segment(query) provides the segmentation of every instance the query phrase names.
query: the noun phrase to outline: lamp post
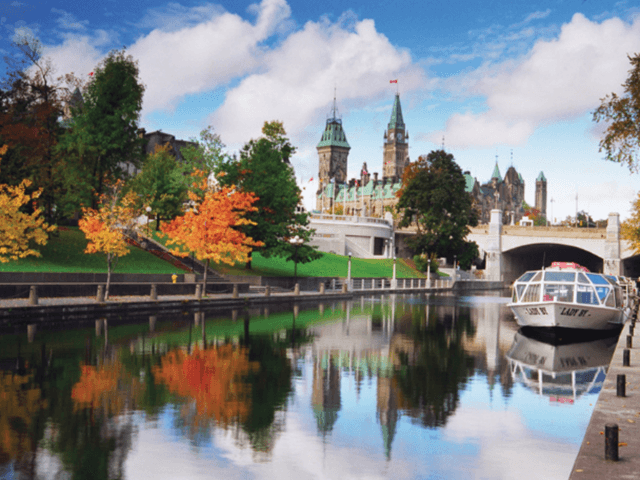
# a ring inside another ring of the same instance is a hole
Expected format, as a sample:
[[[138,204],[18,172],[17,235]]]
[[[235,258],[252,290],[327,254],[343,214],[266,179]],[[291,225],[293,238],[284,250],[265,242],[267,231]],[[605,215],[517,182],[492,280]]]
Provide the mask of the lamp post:
[[[290,244],[294,247],[294,285],[297,284],[297,272],[298,254],[298,250],[300,246],[304,243],[304,240],[297,235],[296,236],[292,238],[289,240]]]
[[[428,286],[430,286],[430,266],[431,260],[429,257],[428,261],[428,265],[427,280]]]
[[[352,254],[353,253],[349,252],[348,257],[348,271],[347,282],[349,287],[350,287],[351,281],[351,260]]]
[[[149,229],[150,214],[152,210],[153,209],[149,206],[147,206],[145,210],[146,210],[147,222],[147,232],[148,236],[150,234]]]
[[[453,266],[454,270],[454,281],[457,281],[457,255],[454,255],[454,262]]]

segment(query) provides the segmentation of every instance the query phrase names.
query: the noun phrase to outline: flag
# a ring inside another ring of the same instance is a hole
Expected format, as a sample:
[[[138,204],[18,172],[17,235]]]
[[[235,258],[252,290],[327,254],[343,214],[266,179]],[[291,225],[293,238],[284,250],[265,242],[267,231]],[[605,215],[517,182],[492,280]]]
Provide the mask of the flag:
[[[396,83],[397,85],[398,80],[396,79],[394,80],[390,80],[390,83]]]
[[[309,183],[313,181],[313,177],[311,177],[309,181]]]
[[[94,72],[90,72],[89,75],[89,76],[93,76],[94,74]]]

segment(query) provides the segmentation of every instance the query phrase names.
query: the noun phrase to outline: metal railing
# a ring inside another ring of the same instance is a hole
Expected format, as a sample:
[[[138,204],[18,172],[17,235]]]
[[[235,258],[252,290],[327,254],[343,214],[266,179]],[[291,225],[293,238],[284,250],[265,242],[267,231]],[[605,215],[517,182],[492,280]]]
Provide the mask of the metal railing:
[[[397,290],[430,289],[447,289],[452,288],[453,283],[453,279],[433,279],[429,280],[425,278],[399,278],[395,280],[388,278],[351,278],[350,291]]]

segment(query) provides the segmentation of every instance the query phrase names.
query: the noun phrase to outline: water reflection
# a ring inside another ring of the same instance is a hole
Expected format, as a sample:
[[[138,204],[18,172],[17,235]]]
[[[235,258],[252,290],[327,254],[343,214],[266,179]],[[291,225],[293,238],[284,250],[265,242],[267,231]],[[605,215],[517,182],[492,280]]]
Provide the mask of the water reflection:
[[[0,478],[172,478],[179,474],[190,478],[295,476],[301,478],[383,477],[508,478],[522,466],[514,465],[505,475],[492,469],[489,475],[483,462],[487,447],[502,442],[508,428],[518,426],[518,438],[535,439],[543,416],[553,414],[531,400],[539,393],[528,388],[543,378],[547,394],[576,401],[597,391],[611,343],[552,346],[521,336],[501,297],[437,297],[388,295],[334,303],[229,310],[222,319],[203,311],[168,318],[159,313],[128,325],[101,319],[89,328],[63,332],[37,332],[33,344],[25,344],[23,334],[0,337]],[[577,432],[570,438],[557,439],[551,427],[545,431],[553,451],[577,451],[590,411],[576,404],[575,417],[562,418]],[[543,478],[565,478],[575,454],[569,453],[536,476]],[[501,430],[493,435],[473,427],[483,417],[500,418]],[[530,458],[545,457],[545,445],[535,443],[527,452]],[[522,432],[519,423],[526,423],[535,410],[536,427]],[[551,365],[558,358],[569,368],[567,380],[559,381],[566,372]],[[585,372],[593,368],[602,369],[590,378]],[[572,394],[556,389],[573,387]]]

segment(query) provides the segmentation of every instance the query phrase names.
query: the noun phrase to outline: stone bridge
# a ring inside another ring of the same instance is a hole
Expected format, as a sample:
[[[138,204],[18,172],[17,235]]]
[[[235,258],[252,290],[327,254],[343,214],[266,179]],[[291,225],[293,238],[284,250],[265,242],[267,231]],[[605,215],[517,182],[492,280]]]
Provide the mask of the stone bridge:
[[[607,229],[595,229],[563,227],[538,227],[507,225],[501,225],[502,211],[492,210],[490,224],[471,228],[471,232],[467,238],[478,243],[481,256],[485,261],[485,274],[487,279],[511,282],[526,271],[548,266],[554,261],[576,262],[592,271],[616,275],[627,275],[635,278],[640,275],[640,257],[633,250],[628,242],[621,239],[619,214],[613,213],[609,215]]]

